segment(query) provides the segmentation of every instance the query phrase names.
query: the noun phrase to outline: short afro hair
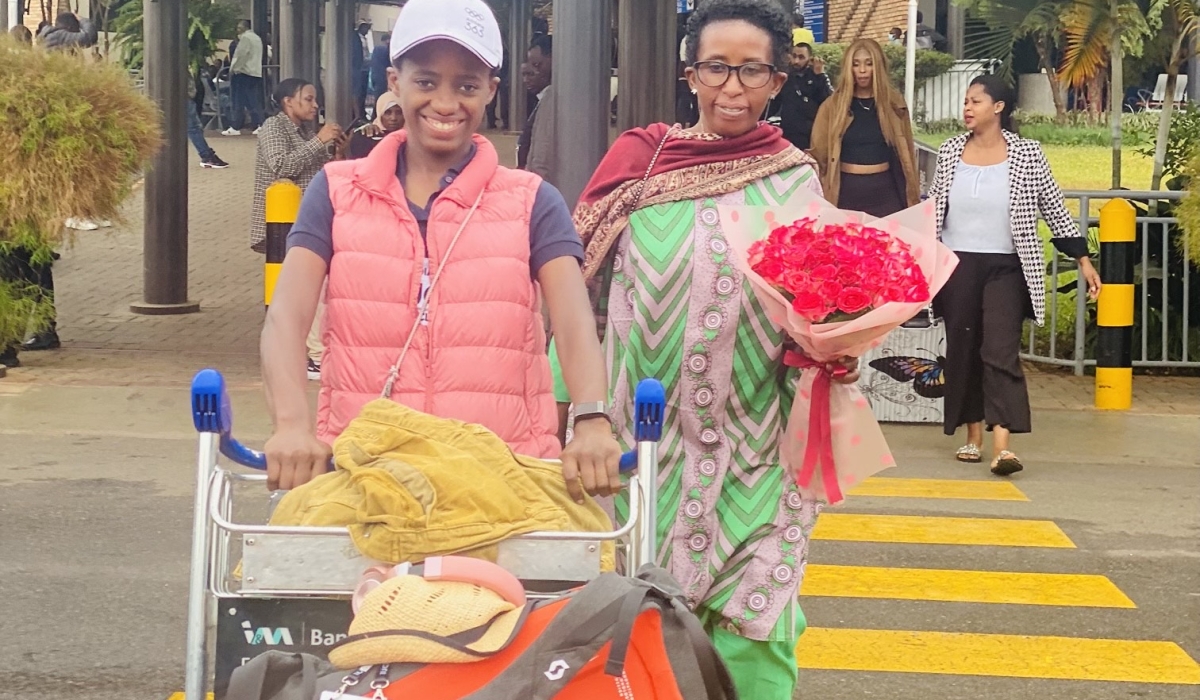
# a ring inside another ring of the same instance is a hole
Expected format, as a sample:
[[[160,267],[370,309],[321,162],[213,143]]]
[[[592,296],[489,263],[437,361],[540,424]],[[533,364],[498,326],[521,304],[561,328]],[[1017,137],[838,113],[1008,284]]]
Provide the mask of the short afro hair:
[[[706,0],[688,19],[685,43],[685,54],[689,66],[697,62],[701,34],[708,25],[716,22],[742,20],[764,31],[770,38],[775,67],[787,65],[792,44],[791,29],[791,19],[776,0]]]

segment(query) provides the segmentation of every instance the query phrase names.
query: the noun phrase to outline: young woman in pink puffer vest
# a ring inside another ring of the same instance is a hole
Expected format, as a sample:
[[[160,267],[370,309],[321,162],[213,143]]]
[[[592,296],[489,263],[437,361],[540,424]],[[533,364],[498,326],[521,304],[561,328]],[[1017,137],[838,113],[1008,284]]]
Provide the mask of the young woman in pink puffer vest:
[[[607,376],[580,267],[584,251],[561,193],[534,175],[501,167],[493,145],[475,134],[497,89],[503,42],[495,18],[483,0],[410,0],[401,11],[392,37],[390,82],[404,113],[406,129],[387,136],[366,158],[329,164],[306,189],[264,328],[261,347],[265,390],[275,429],[266,446],[270,487],[290,489],[325,471],[332,441],[367,402],[382,395],[432,415],[483,424],[523,454],[546,458],[562,456],[565,480],[577,499],[586,491],[604,496],[617,491],[619,450],[606,415]],[[584,420],[577,414],[575,438],[564,451],[560,443],[541,313],[543,293],[554,326],[568,390]],[[323,338],[325,346],[315,430],[306,395],[305,340],[328,274]]]

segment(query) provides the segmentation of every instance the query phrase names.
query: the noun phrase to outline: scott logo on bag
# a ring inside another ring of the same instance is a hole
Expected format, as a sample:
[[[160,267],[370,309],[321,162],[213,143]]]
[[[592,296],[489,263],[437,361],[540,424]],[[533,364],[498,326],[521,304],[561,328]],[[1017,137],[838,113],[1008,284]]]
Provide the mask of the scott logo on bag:
[[[546,678],[552,681],[556,681],[560,680],[564,677],[565,673],[571,667],[564,661],[559,659],[552,662],[547,670],[544,674]]]
[[[261,627],[254,629],[250,621],[243,621],[242,625],[247,643],[254,645],[265,644],[271,646],[294,646],[294,642],[289,628],[275,628]]]

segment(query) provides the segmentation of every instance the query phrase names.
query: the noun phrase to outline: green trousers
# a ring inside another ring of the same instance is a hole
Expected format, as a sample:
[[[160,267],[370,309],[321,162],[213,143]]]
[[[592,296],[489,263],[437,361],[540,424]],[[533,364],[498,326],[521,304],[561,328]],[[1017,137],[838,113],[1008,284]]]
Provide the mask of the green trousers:
[[[710,623],[711,616],[702,614],[706,629],[718,653],[726,664],[740,698],[759,700],[792,700],[798,679],[798,672],[795,649],[799,637],[807,627],[802,611],[797,610],[795,635],[792,639],[784,641],[756,641],[742,637]]]

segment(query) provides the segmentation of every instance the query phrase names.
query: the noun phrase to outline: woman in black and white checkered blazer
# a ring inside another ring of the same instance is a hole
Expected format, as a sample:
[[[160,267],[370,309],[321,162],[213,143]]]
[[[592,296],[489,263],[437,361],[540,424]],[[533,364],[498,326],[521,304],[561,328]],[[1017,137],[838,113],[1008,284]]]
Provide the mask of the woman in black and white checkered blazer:
[[[1088,256],[1087,244],[1063,202],[1063,197],[1038,142],[1019,137],[1010,122],[1015,103],[1013,90],[997,76],[984,75],[972,80],[964,104],[964,121],[970,132],[943,143],[929,195],[936,202],[939,236],[961,259],[958,267],[935,301],[936,312],[947,322],[944,429],[951,436],[963,425],[968,425],[968,443],[955,454],[960,462],[981,463],[984,427],[993,432],[992,472],[1003,477],[1022,470],[1023,464],[1009,448],[1009,434],[1031,432],[1028,394],[1019,355],[1023,321],[1031,317],[1041,326],[1045,315],[1045,266],[1042,241],[1038,234],[1038,212],[1050,226],[1054,248],[1076,259],[1094,300],[1102,283]]]

